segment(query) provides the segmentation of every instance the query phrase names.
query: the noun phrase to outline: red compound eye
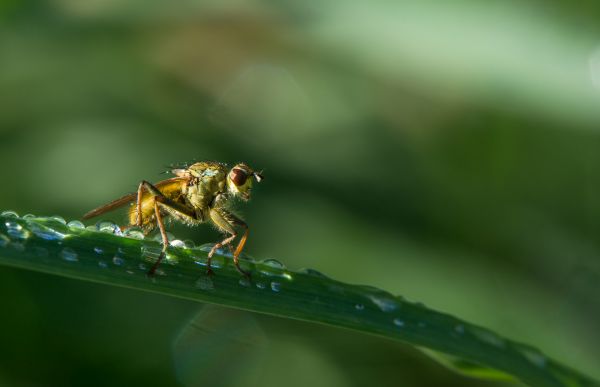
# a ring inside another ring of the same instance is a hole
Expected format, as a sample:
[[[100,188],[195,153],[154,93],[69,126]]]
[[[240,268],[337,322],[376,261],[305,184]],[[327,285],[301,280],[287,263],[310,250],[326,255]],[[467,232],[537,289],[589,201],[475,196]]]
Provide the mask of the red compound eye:
[[[248,175],[245,171],[236,168],[232,170],[230,174],[231,178],[231,179],[236,186],[240,186],[244,185],[248,177]]]

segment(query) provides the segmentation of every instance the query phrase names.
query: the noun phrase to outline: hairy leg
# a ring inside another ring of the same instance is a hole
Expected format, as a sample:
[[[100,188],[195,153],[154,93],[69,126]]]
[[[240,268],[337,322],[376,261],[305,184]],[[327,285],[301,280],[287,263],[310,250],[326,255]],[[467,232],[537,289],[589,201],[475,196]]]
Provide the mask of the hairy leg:
[[[234,252],[234,264],[237,270],[248,277],[250,275],[242,269],[239,264],[239,256],[243,248],[247,238],[248,232],[248,227],[243,221],[228,211],[222,208],[212,208],[209,213],[211,221],[223,232],[229,236],[219,243],[215,244],[208,255],[208,265],[210,271],[210,260],[217,249],[230,244],[238,235],[235,229],[235,226],[240,226],[245,228],[245,232]]]

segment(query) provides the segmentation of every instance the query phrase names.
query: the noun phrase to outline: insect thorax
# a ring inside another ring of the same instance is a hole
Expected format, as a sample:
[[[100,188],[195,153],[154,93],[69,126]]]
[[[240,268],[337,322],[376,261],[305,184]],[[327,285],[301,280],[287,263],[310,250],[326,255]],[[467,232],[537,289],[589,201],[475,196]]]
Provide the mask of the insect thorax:
[[[225,193],[226,187],[226,174],[221,173],[211,175],[203,176],[199,178],[194,178],[187,187],[185,194],[188,203],[198,211],[206,212],[210,207],[214,206],[215,202],[218,197],[222,197]]]

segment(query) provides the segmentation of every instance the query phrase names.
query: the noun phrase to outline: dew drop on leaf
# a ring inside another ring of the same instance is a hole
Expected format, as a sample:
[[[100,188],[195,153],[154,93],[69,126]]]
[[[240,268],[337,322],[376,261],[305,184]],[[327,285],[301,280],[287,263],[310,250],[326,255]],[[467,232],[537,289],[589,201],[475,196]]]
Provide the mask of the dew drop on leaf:
[[[10,239],[5,235],[0,233],[0,247],[5,247],[10,243]]]
[[[210,276],[206,275],[201,277],[195,282],[195,286],[199,289],[207,291],[214,290],[214,284]]]
[[[300,273],[309,275],[314,277],[321,278],[328,278],[327,276],[320,272],[316,270],[308,268],[304,268],[299,270]]]
[[[250,281],[247,277],[243,276],[238,282],[241,286],[245,287],[249,287],[251,286],[251,282]]]
[[[538,350],[531,348],[520,348],[519,350],[524,357],[531,363],[540,368],[541,368],[545,367],[546,363],[546,359],[544,355],[539,352]]]
[[[69,228],[81,229],[85,229],[85,225],[80,221],[76,220],[71,220],[73,221],[68,222],[67,226],[71,227]]]
[[[140,240],[144,239],[144,235],[140,228],[136,227],[131,227],[124,231],[123,236],[127,237]]]
[[[96,227],[97,231],[114,234],[118,232],[117,231],[118,229],[120,233],[120,231],[119,227],[115,224],[109,221],[104,221],[104,220],[96,223]]]
[[[49,219],[56,221],[64,225],[66,225],[66,221],[63,217],[56,215],[52,216]]]
[[[471,327],[470,330],[473,335],[483,342],[499,348],[504,348],[506,344],[504,340],[499,336],[493,332],[487,329],[478,327]]]
[[[22,227],[20,224],[12,221],[5,221],[6,231],[8,235],[11,239],[26,239],[30,236],[30,232]]]
[[[49,241],[61,240],[65,238],[65,234],[59,232],[49,227],[32,222],[29,222],[28,226],[30,230],[36,237]]]
[[[77,262],[78,260],[78,254],[71,248],[67,247],[63,249],[62,249],[60,253],[61,258],[69,262]]]
[[[399,327],[403,327],[405,325],[404,321],[399,318],[395,318],[393,321],[394,325],[395,325]]]
[[[178,239],[173,239],[175,240],[171,240],[169,243],[170,246],[178,248],[184,248],[186,247],[184,242]]]
[[[284,265],[279,261],[278,260],[269,258],[261,261],[262,264],[269,267],[278,269],[282,269],[282,270],[286,268],[285,265]]]

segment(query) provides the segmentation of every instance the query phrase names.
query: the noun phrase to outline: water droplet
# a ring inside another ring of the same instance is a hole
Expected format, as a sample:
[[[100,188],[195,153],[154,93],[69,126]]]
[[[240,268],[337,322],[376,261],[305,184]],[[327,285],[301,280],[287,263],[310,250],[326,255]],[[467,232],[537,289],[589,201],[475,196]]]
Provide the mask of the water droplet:
[[[195,247],[195,243],[191,240],[187,239],[189,240],[184,240],[184,244],[185,248],[190,249],[196,248]]]
[[[284,278],[288,280],[292,279],[292,275],[285,271],[286,267],[280,262],[274,259],[266,259],[261,261],[260,260],[258,267],[261,273],[267,276],[271,276],[280,277]]]
[[[220,248],[215,250],[215,254],[212,258],[219,256],[230,256],[231,258],[232,254],[230,250],[229,252],[229,249],[225,250]],[[206,243],[196,247],[198,249],[205,252],[210,253],[215,244],[211,243]]]
[[[76,220],[71,220],[73,221],[68,222],[67,226],[71,227],[69,228],[81,229],[85,229],[85,225],[80,221]]]
[[[96,254],[100,254],[100,255],[104,253],[104,250],[102,248],[98,247],[94,247],[94,251]]]
[[[245,276],[243,276],[238,282],[241,286],[246,287],[251,287],[251,283],[249,279]]]
[[[480,340],[486,343],[494,346],[500,348],[504,348],[506,344],[504,340],[496,334],[486,329],[478,327],[471,327],[470,329],[474,336],[476,336]]]
[[[158,246],[150,245],[143,245],[141,248],[141,253],[144,258],[154,260],[158,259],[162,252],[162,247]]]
[[[202,257],[194,256],[193,259],[195,264],[202,266],[206,266],[207,264],[207,259],[206,257]]]
[[[222,248],[220,248],[216,250],[216,254],[219,255],[227,257],[233,257],[233,252],[230,244],[230,246]]]
[[[113,264],[118,266],[122,266],[125,262],[124,256],[126,255],[125,252],[125,250],[121,247],[119,247],[116,252],[112,259]]]
[[[10,243],[10,239],[5,235],[0,233],[0,247],[5,247]]]
[[[214,284],[210,276],[206,275],[201,277],[195,282],[195,286],[201,290],[210,291],[214,290]]]
[[[23,216],[22,219],[27,220],[35,219],[37,217],[33,214],[27,214]]]
[[[262,290],[266,288],[266,284],[261,282],[257,282],[256,285],[257,288]]]
[[[285,265],[282,264],[282,263],[275,259],[266,259],[259,262],[262,264],[269,267],[279,269],[286,269]]]
[[[64,225],[66,225],[66,223],[65,219],[57,215],[53,215],[55,216],[51,216],[49,219],[56,221]]]
[[[309,275],[314,277],[323,278],[329,278],[326,276],[322,273],[316,270],[308,268],[304,268],[299,270],[300,273]]]
[[[206,243],[199,246],[197,246],[197,249],[201,251],[208,252],[206,253],[210,252],[210,251],[214,245],[212,244],[208,244]]]
[[[211,260],[211,267],[214,268],[221,268],[223,267],[225,263],[225,259],[221,256],[215,255],[217,256],[213,256]]]
[[[98,221],[100,222],[96,223],[96,227],[97,231],[106,233],[117,234],[121,234],[121,232],[119,226],[109,221]]]
[[[243,271],[248,273],[253,271],[254,269],[254,264],[251,262],[249,262],[244,259],[240,259],[239,261],[239,265],[242,270]]]
[[[382,291],[378,291],[367,295],[367,296],[381,311],[386,312],[391,312],[397,310],[400,306],[396,299],[390,294]]]
[[[459,334],[464,334],[465,330],[465,329],[464,325],[460,324],[454,327],[454,330]]]
[[[4,217],[8,217],[17,218],[19,217],[17,213],[13,211],[7,210],[8,211],[3,211],[0,215]]]
[[[60,255],[64,260],[71,262],[76,262],[78,261],[78,257],[77,253],[71,248],[67,247],[61,250]]]
[[[355,309],[360,311],[364,310],[364,305],[362,304],[356,304],[355,307]]]
[[[13,239],[25,239],[29,237],[30,236],[30,232],[22,227],[20,224],[12,221],[5,221],[6,231],[9,237]]]
[[[536,349],[530,348],[522,348],[519,350],[524,357],[531,363],[540,368],[544,368],[546,364],[546,360],[545,356]]]
[[[251,262],[253,263],[257,261],[254,257],[250,255],[245,253],[246,252],[243,252],[239,255],[240,259],[243,259],[249,262]]]
[[[278,282],[271,282],[271,290],[275,292],[279,292],[281,287],[281,284]]]
[[[28,222],[28,226],[31,232],[37,237],[49,241],[60,240],[64,239],[66,235],[55,230],[49,227],[33,222]]]
[[[151,239],[151,240],[162,243],[162,236],[160,233],[156,233]],[[175,240],[176,239],[174,235],[172,233],[168,232],[166,234],[169,241]]]
[[[166,262],[171,265],[177,265],[179,262],[179,260],[177,256],[172,254],[168,252],[166,252],[165,255],[165,262]]]
[[[393,321],[394,325],[395,325],[399,327],[403,327],[405,325],[404,321],[399,318],[395,318]]]
[[[123,234],[126,238],[127,237],[140,240],[144,239],[144,234],[142,230],[138,227],[131,227],[127,229],[126,229]]]
[[[99,267],[103,268],[107,268],[108,266],[106,262],[104,261],[99,261],[98,264]]]
[[[186,247],[184,242],[180,240],[176,239],[172,240],[171,240],[169,244],[170,246],[178,248],[184,248]]]

